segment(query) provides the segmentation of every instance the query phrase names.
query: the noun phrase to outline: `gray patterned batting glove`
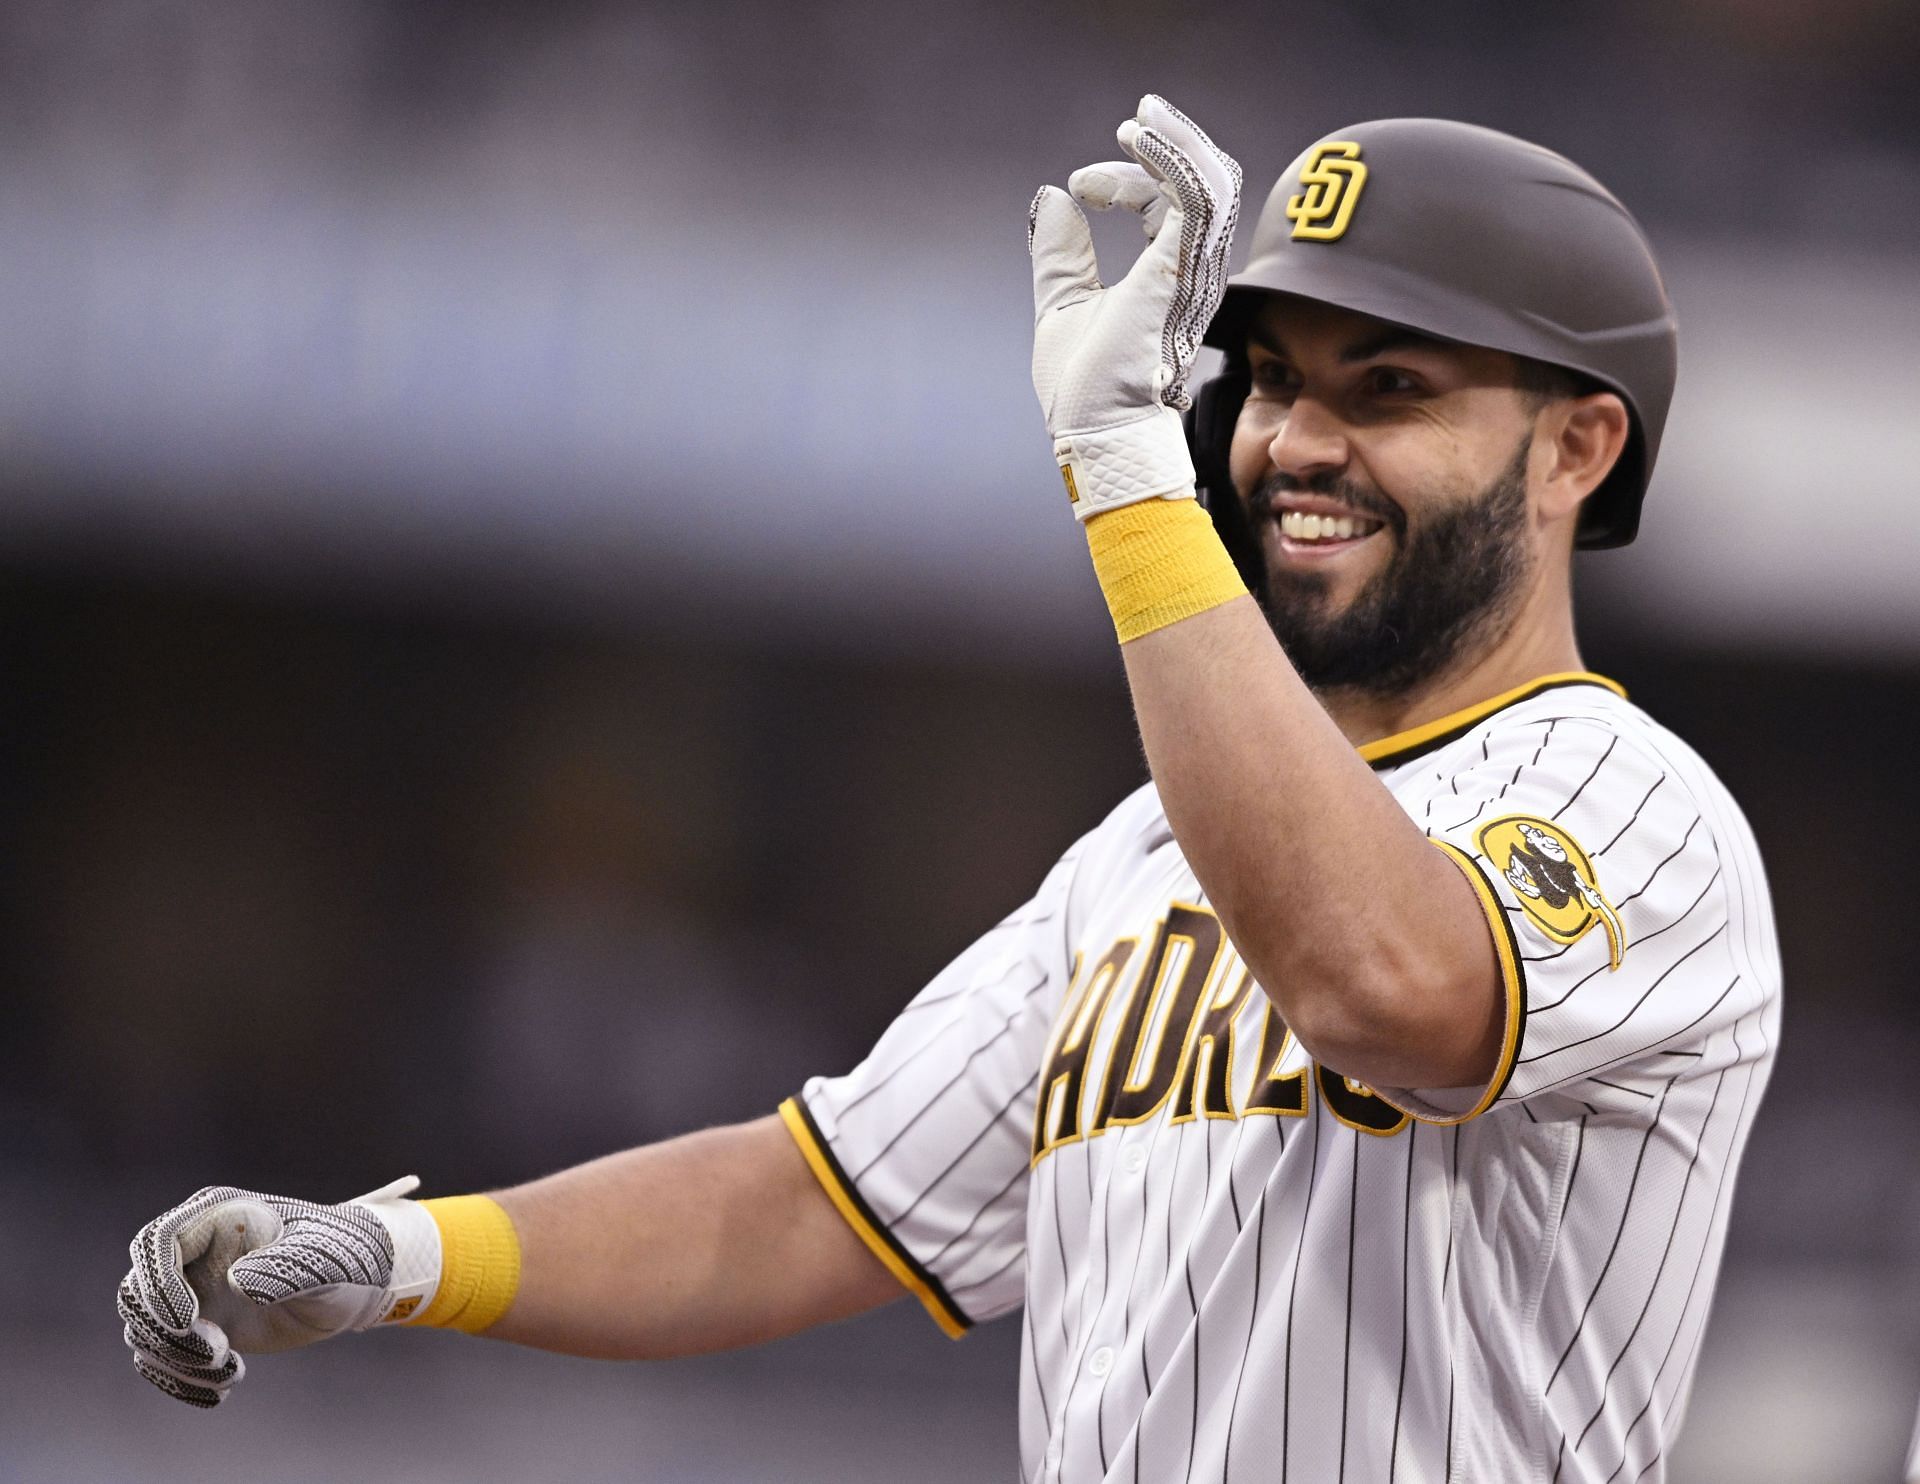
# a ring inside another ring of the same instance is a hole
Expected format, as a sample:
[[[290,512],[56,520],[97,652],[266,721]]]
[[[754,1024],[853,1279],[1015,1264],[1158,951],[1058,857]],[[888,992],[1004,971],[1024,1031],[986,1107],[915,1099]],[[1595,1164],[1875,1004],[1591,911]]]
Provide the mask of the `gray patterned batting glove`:
[[[1102,511],[1153,498],[1192,497],[1194,474],[1178,412],[1191,404],[1186,387],[1202,337],[1224,294],[1241,190],[1241,167],[1186,116],[1156,95],[1147,95],[1117,134],[1131,160],[1098,164],[1074,172],[1067,191],[1043,186],[1030,206],[1028,238],[1034,277],[1035,311],[1033,379],[1075,513],[1082,521]],[[1084,206],[1099,210],[1121,207],[1140,213],[1151,242],[1125,275],[1111,286],[1102,282]]]
[[[215,1407],[245,1372],[243,1354],[289,1350],[344,1332],[412,1318],[430,1303],[440,1275],[440,1239],[434,1220],[417,1202],[404,1199],[419,1183],[410,1176],[348,1203],[325,1205],[222,1186],[208,1187],[143,1227],[130,1245],[133,1266],[119,1288],[118,1307],[139,1373],[169,1395],[196,1407]]]

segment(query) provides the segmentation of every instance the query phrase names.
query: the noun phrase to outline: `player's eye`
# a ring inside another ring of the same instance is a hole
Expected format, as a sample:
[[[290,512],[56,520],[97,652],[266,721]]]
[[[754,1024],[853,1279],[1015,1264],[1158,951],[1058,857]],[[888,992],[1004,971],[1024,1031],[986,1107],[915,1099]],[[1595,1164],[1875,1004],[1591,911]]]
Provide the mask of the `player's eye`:
[[[1287,364],[1277,359],[1261,359],[1253,363],[1250,369],[1252,385],[1255,391],[1265,397],[1292,397],[1297,387],[1298,377]]]
[[[1389,366],[1374,366],[1365,373],[1364,387],[1372,395],[1392,395],[1420,390],[1420,383],[1408,373]]]

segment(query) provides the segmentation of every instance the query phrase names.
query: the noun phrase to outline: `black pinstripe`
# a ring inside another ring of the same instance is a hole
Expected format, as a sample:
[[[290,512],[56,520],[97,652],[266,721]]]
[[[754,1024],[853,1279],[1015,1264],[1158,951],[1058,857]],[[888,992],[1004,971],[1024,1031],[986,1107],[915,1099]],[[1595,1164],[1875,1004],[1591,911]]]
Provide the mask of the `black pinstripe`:
[[[1344,1484],[1346,1467],[1352,1346],[1353,1304],[1355,1262],[1354,1257],[1360,1182],[1359,1169],[1361,1145],[1359,1131],[1352,1131],[1353,1155],[1350,1185],[1345,1302],[1345,1327],[1343,1351],[1340,1445],[1338,1480]]]
[[[1281,1390],[1283,1414],[1280,1484],[1286,1484],[1290,1458],[1291,1424],[1293,1413],[1291,1401],[1291,1381],[1294,1323],[1299,1276],[1317,1180],[1310,1179],[1307,1186],[1289,1291],[1285,1337],[1284,1363]],[[1319,1162],[1321,1117],[1316,1116],[1311,1119],[1314,1130],[1314,1145],[1310,1169],[1317,1171]]]
[[[982,1217],[998,1203],[1014,1186],[1027,1177],[1027,1171],[1023,1166],[985,1203],[978,1208],[965,1227],[946,1241],[928,1260],[928,1266],[935,1265],[956,1245],[972,1234]]]
[[[1575,803],[1612,755],[1619,740],[1617,732],[1610,737],[1607,746],[1590,772],[1569,798],[1550,818],[1557,820],[1564,813]]]
[[[1455,1386],[1453,1354],[1450,1347],[1448,1355],[1449,1383],[1445,1459],[1442,1477],[1449,1480],[1452,1472]],[[1450,1140],[1449,1185],[1449,1211],[1457,1197],[1459,1163],[1459,1128],[1453,1127],[1446,1130]],[[1452,1274],[1453,1258],[1453,1230],[1451,1220],[1449,1224],[1445,1259],[1443,1263],[1441,1285],[1443,1300]]]
[[[1049,1180],[1053,1190],[1055,1211],[1055,1235],[1061,1263],[1063,1293],[1067,1286],[1067,1276],[1071,1271],[1071,1262],[1066,1248],[1064,1219],[1060,1209],[1060,1189],[1062,1182],[1057,1162],[1050,1171]],[[1063,1355],[1071,1351],[1071,1341],[1067,1323],[1067,1306],[1063,1303],[1058,1307]],[[1089,1172],[1089,1216],[1091,1213],[1091,1176],[1092,1160],[1082,1148],[1082,1156]]]
[[[1654,981],[1633,1008],[1637,1010],[1654,988],[1680,965],[1714,941],[1729,925],[1727,920],[1723,920],[1721,924],[1709,935],[1701,940],[1678,959]],[[1604,972],[1608,972],[1611,967],[1610,962],[1604,961],[1592,971],[1577,982],[1559,999],[1546,1004],[1539,1005],[1532,1007],[1532,1014],[1538,1016],[1567,1003],[1577,992]],[[1575,1045],[1584,1044],[1585,1040],[1597,1039],[1599,1035],[1607,1034],[1625,1024],[1631,1017],[1631,1013],[1604,1032],[1586,1038],[1582,1041],[1566,1043],[1548,1052],[1540,1053],[1528,1058],[1522,1058],[1521,1062],[1531,1062],[1543,1059],[1547,1056],[1569,1049]]]
[[[1668,775],[1662,771],[1640,801],[1626,822],[1607,843],[1592,853],[1592,858],[1596,859],[1612,848],[1638,820],[1646,804]]]
[[[1674,1241],[1685,1213],[1687,1200],[1692,1188],[1691,1179],[1718,1106],[1726,1075],[1724,1068],[1715,1078],[1714,1091],[1681,1182],[1681,1191],[1660,1260],[1649,1286],[1646,1300],[1618,1354],[1602,1379],[1599,1400],[1591,1417],[1574,1442],[1574,1450],[1578,1451],[1605,1410],[1607,1396],[1614,1376],[1637,1337],[1659,1291],[1661,1279],[1672,1253]]]
[[[1241,1365],[1237,1373],[1233,1398],[1230,1404],[1227,1431],[1223,1454],[1223,1475],[1231,1476],[1233,1427],[1244,1382],[1246,1369],[1258,1323],[1260,1298],[1263,1291],[1262,1276],[1265,1222],[1267,1206],[1267,1189],[1263,1187],[1258,1204],[1256,1220],[1252,1301],[1249,1306],[1247,1342],[1244,1347]],[[1285,1136],[1277,1117],[1272,1121],[1280,1135],[1282,1153],[1285,1146]]]
[[[960,1013],[946,1022],[926,1040],[849,1100],[839,1111],[839,1117],[843,1118],[866,1100],[889,1085],[904,1070],[926,1052],[942,1044],[949,1033],[967,1019],[964,1007]],[[1003,1029],[1009,1029],[1035,995],[1050,982],[1043,973],[1036,983],[1023,993],[1022,1004]]]
[[[964,1159],[973,1152],[986,1137],[1000,1127],[1007,1116],[1025,1097],[1028,1091],[1036,1086],[1039,1075],[1038,1071],[1002,1105],[991,1120],[983,1124],[974,1137],[893,1219],[896,1223],[905,1221],[925,1198],[945,1180]]]
[[[1407,1375],[1407,1363],[1409,1348],[1409,1320],[1411,1276],[1411,1214],[1413,1202],[1413,1172],[1420,1124],[1410,1125],[1407,1141],[1407,1168],[1403,1217],[1401,1316],[1400,1352],[1393,1426],[1389,1447],[1389,1484],[1393,1484],[1397,1474],[1398,1449]]]
[[[1622,911],[1631,902],[1637,899],[1649,889],[1664,867],[1681,854],[1704,816],[1697,816],[1689,826],[1679,845],[1675,847],[1674,851],[1659,862],[1640,889],[1616,904],[1616,911]]]
[[[1044,1366],[1040,1363],[1037,1339],[1034,1329],[1034,1305],[1026,1303],[1023,1307],[1023,1319],[1027,1332],[1027,1353],[1040,1399],[1042,1413],[1050,1435],[1054,1425],[1054,1413],[1047,1399],[1044,1377]],[[1024,1476],[1025,1468],[1023,1459],[1022,1469]],[[1063,1324],[1063,1339],[1065,1333]]]
[[[972,1051],[961,1068],[927,1098],[913,1115],[902,1123],[885,1145],[853,1174],[852,1178],[857,1181],[889,1154],[946,1093],[959,1083],[977,1059],[1006,1035],[1028,1009],[1028,1002],[1024,1001],[995,1034]]]
[[[1649,1384],[1646,1402],[1622,1433],[1623,1454],[1620,1466],[1609,1477],[1616,1477],[1626,1464],[1626,1453],[1631,1449],[1633,1434],[1650,1411],[1657,1396],[1660,1380],[1664,1375],[1683,1332],[1709,1249],[1703,1245],[1675,1322],[1675,1327],[1661,1362]],[[1732,1139],[1737,1141],[1741,1129],[1745,1126],[1745,1114],[1757,1071],[1755,1062],[1747,1062],[1747,1078],[1743,1084],[1740,1117],[1736,1119]],[[1729,1188],[1728,1183],[1723,1180],[1717,1183],[1714,1203],[1708,1217],[1707,1230],[1711,1233]],[[1744,1055],[1739,1040],[1739,1025],[1737,1021],[1730,1029],[1737,1058]],[[1657,1444],[1654,1453],[1638,1477],[1644,1477],[1661,1455]],[[1766,1047],[1766,1038],[1762,1029],[1762,1046]]]
[[[1659,1103],[1643,1134],[1625,1199],[1622,1203],[1620,1219],[1606,1259],[1575,1327],[1543,1391],[1551,1391],[1579,1338],[1618,1251],[1632,1208],[1633,1200],[1644,1165],[1646,1152],[1653,1134],[1657,1130],[1668,1093],[1674,1084],[1670,1080],[1661,1093]]]

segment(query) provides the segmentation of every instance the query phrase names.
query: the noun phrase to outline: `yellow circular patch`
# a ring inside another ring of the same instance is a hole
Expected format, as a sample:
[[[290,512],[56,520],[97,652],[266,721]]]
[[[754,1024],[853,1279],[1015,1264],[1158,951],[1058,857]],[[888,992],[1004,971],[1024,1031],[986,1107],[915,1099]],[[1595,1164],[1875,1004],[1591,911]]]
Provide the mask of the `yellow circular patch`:
[[[1597,924],[1604,926],[1608,938],[1611,967],[1617,968],[1627,943],[1617,914],[1600,889],[1592,862],[1567,830],[1550,821],[1531,816],[1511,815],[1492,820],[1478,830],[1475,841],[1481,854],[1500,872],[1528,917],[1552,939],[1569,945],[1579,940]]]

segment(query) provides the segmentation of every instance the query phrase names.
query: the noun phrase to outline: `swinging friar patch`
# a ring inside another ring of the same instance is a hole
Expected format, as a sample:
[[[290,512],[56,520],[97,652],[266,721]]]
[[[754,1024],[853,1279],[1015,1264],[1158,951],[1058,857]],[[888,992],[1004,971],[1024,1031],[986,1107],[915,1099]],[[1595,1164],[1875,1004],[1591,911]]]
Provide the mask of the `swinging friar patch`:
[[[1502,872],[1529,918],[1549,936],[1562,943],[1573,944],[1599,923],[1607,935],[1611,969],[1618,969],[1627,941],[1617,913],[1598,888],[1596,872],[1585,853],[1567,831],[1552,822],[1528,816],[1506,816],[1484,825],[1475,836],[1480,852]]]

